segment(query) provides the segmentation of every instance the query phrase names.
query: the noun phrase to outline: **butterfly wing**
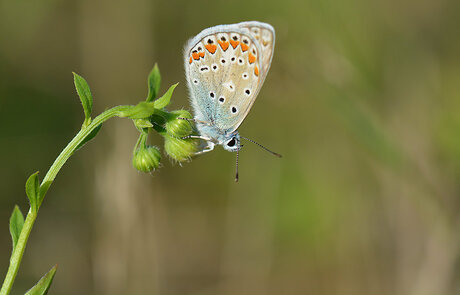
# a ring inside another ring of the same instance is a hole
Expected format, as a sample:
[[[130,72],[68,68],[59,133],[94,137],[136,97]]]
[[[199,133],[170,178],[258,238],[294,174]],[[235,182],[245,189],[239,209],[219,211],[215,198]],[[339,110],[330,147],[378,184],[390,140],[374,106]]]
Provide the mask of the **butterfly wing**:
[[[238,24],[242,27],[248,29],[250,33],[258,42],[260,46],[261,52],[261,62],[262,68],[261,81],[260,88],[265,78],[268,73],[271,63],[273,55],[275,42],[275,32],[273,27],[268,24],[255,21],[251,22],[245,22]]]
[[[196,118],[210,123],[217,128],[226,132],[232,132],[237,129],[249,112],[268,72],[273,54],[275,37],[273,28],[268,24],[257,22],[245,22],[232,25],[221,25],[204,30],[194,38],[188,42],[185,51],[185,66],[188,84],[191,94],[191,99]]]

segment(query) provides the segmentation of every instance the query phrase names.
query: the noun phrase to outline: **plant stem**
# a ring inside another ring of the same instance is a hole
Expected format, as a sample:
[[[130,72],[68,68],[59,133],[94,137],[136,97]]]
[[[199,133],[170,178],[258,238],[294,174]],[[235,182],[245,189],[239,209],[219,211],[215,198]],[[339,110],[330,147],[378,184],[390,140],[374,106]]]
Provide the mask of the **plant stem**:
[[[40,186],[40,201],[37,207],[39,208],[49,187],[56,177],[58,173],[65,163],[92,131],[96,129],[102,123],[111,118],[120,114],[120,112],[125,111],[133,106],[117,106],[105,111],[94,119],[89,125],[80,130],[68,145],[67,145],[56,159],[46,174]],[[0,295],[8,295],[10,292],[19,268],[25,249],[29,237],[38,213],[38,209],[37,212],[33,212],[30,209],[27,215],[22,229],[16,246],[13,251],[10,260],[10,264],[4,282],[0,291]]]
[[[10,293],[13,284],[19,268],[25,249],[26,244],[28,239],[34,223],[37,216],[37,212],[32,212],[32,210],[29,210],[22,229],[16,246],[13,251],[10,259],[10,263],[7,274],[5,278],[4,282],[0,291],[0,295],[6,295]]]
[[[44,189],[41,193],[45,194],[50,185],[54,180],[62,167],[68,159],[72,155],[83,140],[96,128],[101,124],[112,117],[117,116],[120,112],[126,110],[132,106],[118,106],[107,110],[98,116],[85,128],[80,130],[77,134],[72,140],[64,149],[56,159],[53,164],[48,171],[43,180],[41,184],[41,190]],[[39,204],[39,208],[43,200],[44,195],[42,195]]]

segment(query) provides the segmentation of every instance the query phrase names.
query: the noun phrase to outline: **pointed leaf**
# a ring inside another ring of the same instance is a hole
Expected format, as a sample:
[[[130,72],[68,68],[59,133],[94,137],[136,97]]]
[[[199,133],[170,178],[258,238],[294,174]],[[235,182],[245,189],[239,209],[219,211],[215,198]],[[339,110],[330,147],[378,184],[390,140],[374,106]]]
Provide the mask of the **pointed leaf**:
[[[165,94],[154,102],[155,106],[155,108],[160,109],[166,107],[170,102],[171,97],[175,88],[176,88],[179,83],[175,83],[177,84],[172,85]]]
[[[24,217],[22,213],[17,205],[15,205],[14,209],[10,218],[10,231],[12,239],[13,247],[13,252],[15,248],[24,224]]]
[[[37,284],[25,293],[25,295],[46,295],[50,287],[54,277],[57,269],[57,265],[55,265],[50,271],[41,278]]]
[[[166,131],[166,130],[163,126],[165,125],[166,121],[165,117],[159,114],[154,113],[156,114],[153,115],[149,118],[152,123],[153,127],[154,130],[163,135]]]
[[[77,74],[73,72],[74,78],[74,82],[77,92],[79,96],[84,110],[85,116],[85,121],[84,126],[88,125],[91,120],[91,115],[93,103],[92,95],[89,86],[84,78]]]
[[[135,126],[139,129],[146,128],[152,128],[153,126],[153,125],[149,120],[145,119],[136,119],[134,122]]]
[[[92,130],[90,134],[88,134],[84,140],[76,147],[75,151],[79,150],[82,147],[88,142],[94,138],[100,130],[102,126],[102,124],[100,124]]]
[[[30,204],[32,211],[36,212],[38,209],[40,190],[39,184],[38,171],[30,176],[26,183],[26,193],[29,199]]]
[[[148,95],[146,101],[150,102],[157,97],[160,86],[161,81],[161,77],[159,69],[157,64],[155,62],[155,64],[148,77]]]
[[[52,181],[50,180],[45,182],[40,185],[39,203],[39,207],[40,206],[49,188],[52,183]]]
[[[141,102],[136,105],[131,107],[127,110],[123,111],[120,112],[119,116],[122,117],[128,117],[131,119],[144,119],[150,117],[155,111],[155,107],[153,102]]]

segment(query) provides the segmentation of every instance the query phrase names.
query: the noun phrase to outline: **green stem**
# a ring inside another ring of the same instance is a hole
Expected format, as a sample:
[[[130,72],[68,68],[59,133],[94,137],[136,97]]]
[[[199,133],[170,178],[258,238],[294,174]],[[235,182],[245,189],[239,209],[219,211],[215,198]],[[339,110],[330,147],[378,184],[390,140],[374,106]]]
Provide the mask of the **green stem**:
[[[28,239],[34,223],[37,216],[37,212],[32,212],[32,210],[29,210],[15,248],[14,249],[10,259],[10,263],[9,268],[0,292],[1,295],[6,295],[10,293],[13,284],[19,268],[25,249],[26,244]]]
[[[112,117],[116,116],[132,107],[133,106],[117,106],[104,112],[95,118],[88,126],[81,129],[68,145],[64,149],[56,159],[48,171],[43,180],[40,187],[40,199],[38,207],[39,208],[49,187],[56,177],[58,173],[65,163],[89,134],[101,124]],[[30,209],[27,215],[17,243],[12,253],[10,260],[10,264],[4,282],[0,291],[0,295],[8,295],[10,292],[19,268],[25,249],[29,237],[38,213],[38,209],[37,212],[33,212]]]
[[[107,120],[132,107],[133,106],[118,106],[107,110],[98,116],[86,127],[80,131],[64,149],[54,162],[43,179],[41,186],[41,200],[38,206],[40,206],[43,200],[44,196],[50,185],[54,180],[62,167],[68,159],[75,151],[82,141],[95,129],[101,124]]]

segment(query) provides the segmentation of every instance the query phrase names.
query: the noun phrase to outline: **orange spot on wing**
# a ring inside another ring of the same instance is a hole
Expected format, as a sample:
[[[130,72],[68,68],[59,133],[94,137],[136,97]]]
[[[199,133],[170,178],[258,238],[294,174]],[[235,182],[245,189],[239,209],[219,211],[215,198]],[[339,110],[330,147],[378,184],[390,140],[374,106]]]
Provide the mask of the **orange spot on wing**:
[[[230,43],[234,49],[238,46],[239,42],[239,41],[230,40]]]
[[[206,44],[205,47],[210,53],[214,54],[217,48],[218,47],[214,44]]]
[[[199,52],[199,56],[202,58],[204,58],[205,54],[205,52],[203,51],[201,52]]]
[[[259,76],[259,70],[257,66],[256,66],[254,70],[254,74],[257,76]]]
[[[254,63],[256,61],[256,57],[251,53],[249,53],[248,59],[250,64]]]
[[[200,59],[198,58],[200,58],[198,53],[196,52],[192,53],[192,55],[193,59],[198,60]]]
[[[247,51],[249,48],[249,46],[243,43],[241,43],[241,47],[243,52]]]
[[[218,42],[223,50],[225,51],[227,50],[229,46],[229,42],[225,41],[222,41],[218,40]]]
[[[190,57],[189,62],[191,64],[193,60],[192,57]]]

